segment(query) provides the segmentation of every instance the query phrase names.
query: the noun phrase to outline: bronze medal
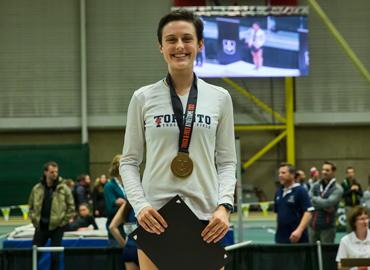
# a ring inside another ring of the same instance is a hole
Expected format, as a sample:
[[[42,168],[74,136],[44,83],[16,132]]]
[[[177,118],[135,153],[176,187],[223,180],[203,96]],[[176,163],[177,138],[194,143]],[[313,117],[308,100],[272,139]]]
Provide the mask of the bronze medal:
[[[181,178],[184,178],[188,176],[192,173],[193,169],[193,162],[189,156],[189,154],[187,153],[182,152],[178,152],[177,156],[172,160],[171,167],[173,174]]]
[[[172,82],[170,74],[168,74],[166,80],[167,83],[170,89],[170,94],[172,107],[176,120],[180,132],[179,135],[179,149],[176,157],[172,160],[171,165],[171,170],[174,175],[181,178],[186,178],[192,173],[193,169],[193,162],[189,156],[189,148],[192,135],[193,127],[195,121],[197,98],[198,92],[196,75],[194,74],[193,82],[190,90],[188,100],[185,109],[185,115],[184,112],[184,108],[180,99],[177,94]]]

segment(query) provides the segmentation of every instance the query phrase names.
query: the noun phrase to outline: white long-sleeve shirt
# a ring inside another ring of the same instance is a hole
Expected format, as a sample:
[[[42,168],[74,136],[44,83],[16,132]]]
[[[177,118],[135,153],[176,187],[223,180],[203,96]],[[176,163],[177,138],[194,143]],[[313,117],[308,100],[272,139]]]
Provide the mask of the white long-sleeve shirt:
[[[251,28],[248,33],[248,37],[247,42],[249,46],[253,46],[258,49],[262,47],[266,41],[266,36],[265,32],[261,29],[258,29],[257,31],[252,28]]]
[[[190,157],[193,161],[194,167],[192,174],[185,178],[180,178],[174,175],[170,168],[171,163],[178,151],[179,131],[171,104],[169,88],[164,80],[142,87],[133,94],[128,110],[123,151],[120,165],[120,169],[128,199],[137,215],[144,207],[151,206],[158,209],[176,195],[180,195],[199,219],[208,220],[219,204],[224,203],[233,204],[233,199],[236,180],[235,175],[236,159],[232,100],[229,94],[225,89],[209,84],[198,78],[198,97],[195,122],[189,149]],[[142,181],[140,181],[139,165],[143,162],[144,148],[146,148],[146,162]],[[186,100],[180,97],[182,101]]]

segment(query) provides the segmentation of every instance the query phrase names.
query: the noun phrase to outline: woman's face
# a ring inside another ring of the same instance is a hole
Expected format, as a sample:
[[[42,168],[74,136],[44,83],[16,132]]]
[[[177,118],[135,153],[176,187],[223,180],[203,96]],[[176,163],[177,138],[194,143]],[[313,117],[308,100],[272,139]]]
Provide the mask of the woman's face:
[[[162,33],[162,46],[160,46],[160,50],[164,58],[168,65],[169,71],[178,71],[186,69],[193,69],[193,65],[196,55],[201,49],[203,45],[203,41],[198,42],[194,25],[190,22],[184,21],[172,21],[164,26]]]
[[[369,218],[367,214],[362,214],[356,218],[356,220],[355,224],[356,230],[368,229],[369,227]]]

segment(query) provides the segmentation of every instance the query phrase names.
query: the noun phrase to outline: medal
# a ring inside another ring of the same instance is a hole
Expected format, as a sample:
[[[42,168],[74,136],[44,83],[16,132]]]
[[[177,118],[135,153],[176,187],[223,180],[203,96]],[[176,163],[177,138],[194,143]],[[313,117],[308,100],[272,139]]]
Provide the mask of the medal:
[[[168,74],[166,80],[167,83],[170,89],[171,102],[177,124],[180,132],[179,139],[179,148],[177,156],[172,160],[171,165],[171,170],[175,176],[182,178],[189,176],[193,170],[193,162],[189,156],[189,148],[192,135],[193,127],[195,120],[195,115],[197,100],[198,91],[197,86],[197,81],[195,73],[193,81],[190,91],[184,115],[182,103],[180,99],[177,94],[172,82],[170,74]]]
[[[193,162],[189,156],[189,154],[188,153],[178,152],[177,156],[172,160],[171,165],[171,169],[174,175],[175,175],[179,177],[184,178],[188,176],[192,173],[193,169]]]

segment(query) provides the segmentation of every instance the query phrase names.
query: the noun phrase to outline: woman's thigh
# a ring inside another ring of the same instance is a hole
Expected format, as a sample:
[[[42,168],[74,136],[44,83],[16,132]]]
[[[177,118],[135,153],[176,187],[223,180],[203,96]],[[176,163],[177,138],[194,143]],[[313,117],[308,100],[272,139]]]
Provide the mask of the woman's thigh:
[[[158,270],[158,269],[150,259],[142,250],[138,249],[138,253],[139,263],[140,270]],[[219,270],[224,270],[225,268],[223,267]]]
[[[140,270],[158,270],[158,269],[150,259],[142,250],[138,249],[138,255]]]

